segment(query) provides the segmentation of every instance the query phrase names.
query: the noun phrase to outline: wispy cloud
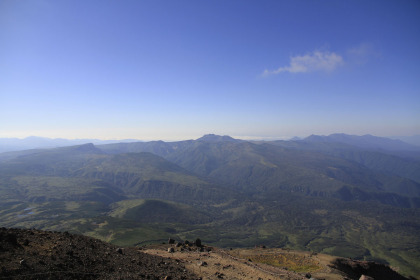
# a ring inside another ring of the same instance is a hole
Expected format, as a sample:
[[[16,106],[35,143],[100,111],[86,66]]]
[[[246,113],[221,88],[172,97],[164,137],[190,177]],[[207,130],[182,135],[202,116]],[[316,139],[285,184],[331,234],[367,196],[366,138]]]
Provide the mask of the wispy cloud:
[[[371,53],[373,48],[371,44],[365,43],[361,43],[361,44],[355,47],[349,49],[348,52],[350,55],[359,56],[365,56]]]
[[[355,47],[351,48],[347,51],[347,55],[348,59],[354,63],[359,64],[364,64],[368,62],[371,58],[376,58],[380,57],[380,53],[377,52],[374,48],[372,44],[368,43],[363,43]]]
[[[268,70],[266,69],[263,73],[264,76],[278,74],[283,72],[298,73],[303,73],[317,71],[321,71],[330,72],[334,70],[339,66],[344,63],[342,56],[341,56],[333,52],[324,51],[326,52],[318,51],[314,51],[314,52],[299,56],[290,57],[290,64],[287,66],[281,67],[275,70]]]

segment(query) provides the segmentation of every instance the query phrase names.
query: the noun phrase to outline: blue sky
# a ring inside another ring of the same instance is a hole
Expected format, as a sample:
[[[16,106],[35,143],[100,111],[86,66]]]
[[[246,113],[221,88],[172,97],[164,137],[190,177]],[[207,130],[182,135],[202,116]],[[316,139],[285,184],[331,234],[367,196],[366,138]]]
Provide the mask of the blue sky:
[[[314,134],[346,133],[385,136],[420,134],[420,2],[416,0],[374,1],[243,1],[116,1],[34,0],[30,1],[0,0],[0,137],[24,137],[32,135],[50,137],[76,138],[164,140],[194,139],[208,132],[238,137],[275,139]]]

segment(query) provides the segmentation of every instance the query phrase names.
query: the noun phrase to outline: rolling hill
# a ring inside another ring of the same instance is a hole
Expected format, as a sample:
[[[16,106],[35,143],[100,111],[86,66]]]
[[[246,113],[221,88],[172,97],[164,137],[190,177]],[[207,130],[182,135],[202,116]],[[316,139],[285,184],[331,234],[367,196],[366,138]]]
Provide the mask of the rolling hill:
[[[375,151],[367,151],[342,143],[319,142],[311,143],[299,141],[284,141],[257,143],[241,141],[232,141],[232,137],[224,139],[210,134],[195,141],[132,143],[97,146],[104,151],[114,153],[130,151],[137,152],[147,151],[152,152],[196,174],[210,178],[222,184],[234,185],[237,190],[249,193],[263,193],[268,195],[280,191],[298,192],[310,195],[343,197],[343,191],[352,190],[349,194],[357,192],[360,194],[348,196],[346,199],[376,200],[385,203],[405,207],[420,207],[416,198],[420,196],[420,181],[417,180],[420,173],[420,162]]]
[[[378,150],[332,141],[289,141],[253,142],[238,140],[227,136],[207,135],[199,139],[175,142],[156,141],[99,145],[89,144],[59,148],[0,154],[0,226],[73,231],[121,245],[142,244],[165,241],[169,234],[182,240],[200,237],[210,244],[226,247],[246,247],[258,244],[332,254],[340,256],[379,261],[398,267],[406,275],[420,275],[420,185],[416,178],[419,162],[414,159]]]

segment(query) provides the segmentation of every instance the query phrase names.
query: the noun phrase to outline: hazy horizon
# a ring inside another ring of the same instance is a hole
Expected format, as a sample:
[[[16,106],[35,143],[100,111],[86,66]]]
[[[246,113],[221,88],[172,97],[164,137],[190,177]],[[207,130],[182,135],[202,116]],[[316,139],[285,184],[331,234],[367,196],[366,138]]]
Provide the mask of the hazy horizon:
[[[420,1],[229,1],[69,1],[35,0],[31,1],[4,1],[0,2],[0,110],[0,137],[24,138],[30,136],[73,139],[126,139],[175,141],[198,138],[210,132],[242,139],[282,139],[339,133],[358,135],[370,134],[383,137],[420,135]]]
[[[291,140],[294,138],[304,139],[310,136],[316,135],[317,136],[327,136],[343,134],[351,136],[368,136],[381,137],[391,139],[398,139],[408,143],[412,142],[405,139],[411,138],[415,138],[418,140],[420,139],[420,135],[401,135],[385,136],[381,136],[370,134],[359,135],[353,134],[348,134],[337,132],[338,133],[327,134],[329,135],[317,134],[312,134],[300,137],[301,136],[273,137],[268,137],[246,136],[224,135],[220,135],[212,133],[207,133],[196,137],[175,139],[149,139],[115,138],[104,139],[98,138],[72,138],[54,137],[50,137],[38,136],[34,135],[23,137],[0,137],[0,141],[1,140],[11,139],[9,140],[18,139],[19,141],[26,140],[35,140],[39,139],[52,140],[77,141],[83,141],[88,140],[105,142],[108,141],[112,142],[121,141],[127,142],[130,141],[141,141],[145,142],[150,141],[164,141],[168,142],[190,140],[196,140],[202,137],[207,135],[226,136],[241,140],[257,141],[261,140],[262,141],[289,140]],[[417,140],[415,145],[418,145]]]
[[[293,138],[299,138],[303,139],[310,136],[314,135],[323,136],[328,136],[334,134],[344,134],[354,136],[363,136],[368,135],[392,139],[397,139],[409,137],[420,137],[420,134],[406,135],[376,135],[371,133],[359,134],[353,134],[341,132],[336,132],[324,134],[320,134],[312,133],[307,135],[299,136],[295,135],[289,136],[258,136],[240,135],[218,134],[209,132],[199,135],[195,135],[190,137],[182,138],[183,137],[177,138],[142,138],[144,139],[136,138],[131,138],[111,137],[107,138],[89,137],[63,137],[32,135],[18,137],[10,136],[1,136],[0,134],[0,139],[17,139],[22,140],[33,137],[38,138],[42,138],[54,140],[88,140],[111,141],[124,141],[128,140],[139,141],[174,141],[191,140],[195,140],[199,138],[209,134],[213,134],[221,136],[229,136],[235,139],[248,140],[264,140],[268,141],[273,140],[289,140]]]

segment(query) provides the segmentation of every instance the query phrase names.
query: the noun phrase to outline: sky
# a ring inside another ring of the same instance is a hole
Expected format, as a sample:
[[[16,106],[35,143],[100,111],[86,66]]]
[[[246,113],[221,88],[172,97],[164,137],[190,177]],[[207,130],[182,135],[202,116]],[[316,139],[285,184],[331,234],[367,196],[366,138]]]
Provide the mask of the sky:
[[[315,0],[268,1],[226,0],[196,1],[80,0],[0,0],[0,137],[17,137],[38,136],[56,138],[167,140],[195,139],[205,134],[212,133],[246,139],[280,139],[317,134],[343,133],[361,135],[391,136],[420,134],[420,0],[325,1]]]

